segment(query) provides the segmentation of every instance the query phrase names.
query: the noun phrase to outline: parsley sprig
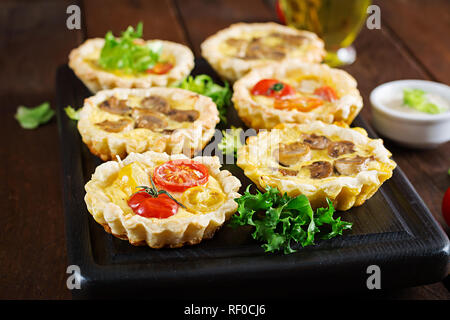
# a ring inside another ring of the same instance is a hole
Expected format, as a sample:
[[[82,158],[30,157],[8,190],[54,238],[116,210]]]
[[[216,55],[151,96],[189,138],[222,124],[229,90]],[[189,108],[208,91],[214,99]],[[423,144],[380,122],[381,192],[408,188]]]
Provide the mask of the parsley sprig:
[[[297,251],[291,247],[291,242],[298,243],[303,247],[315,244],[315,239],[317,235],[322,239],[329,239],[342,234],[344,230],[351,228],[352,223],[343,221],[339,218],[333,218],[334,208],[331,201],[327,200],[328,208],[319,208],[314,212],[306,196],[302,195],[293,198],[285,194],[282,195],[276,188],[268,187],[265,193],[258,192],[255,194],[251,194],[248,186],[246,191],[242,197],[235,199],[238,204],[238,215],[233,215],[229,224],[234,227],[248,225],[255,227],[252,237],[257,240],[265,242],[262,246],[266,252],[275,252],[281,250],[286,254]]]
[[[161,42],[141,43],[135,40],[142,38],[143,29],[143,25],[141,21],[134,29],[131,25],[122,33],[120,38],[116,38],[110,30],[105,36],[105,42],[100,54],[98,62],[101,67],[107,70],[120,70],[125,73],[132,74],[146,71],[154,67],[154,65],[158,62],[162,48]]]
[[[221,141],[219,142],[218,147],[224,155],[225,154],[229,155],[233,154],[236,159],[237,157],[237,152],[243,145],[241,141],[241,134],[243,131],[243,129],[232,126],[231,127],[230,129],[222,130],[222,132],[223,136]]]
[[[55,113],[53,109],[51,109],[49,102],[45,102],[33,108],[29,108],[24,106],[19,106],[15,115],[16,120],[17,120],[22,128],[27,129],[34,129],[43,124],[49,122]]]
[[[194,76],[189,76],[176,86],[187,90],[210,97],[214,102],[217,106],[219,113],[219,117],[222,122],[225,123],[227,122],[226,115],[226,110],[227,106],[231,104],[231,98],[232,94],[229,83],[225,81],[224,86],[217,85],[211,77],[205,74]]]

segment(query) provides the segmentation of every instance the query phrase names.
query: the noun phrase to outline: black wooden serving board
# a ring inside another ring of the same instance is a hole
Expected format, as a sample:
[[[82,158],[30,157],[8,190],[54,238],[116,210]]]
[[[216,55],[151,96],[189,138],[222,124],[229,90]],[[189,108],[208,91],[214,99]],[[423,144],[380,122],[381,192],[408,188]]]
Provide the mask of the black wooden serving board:
[[[91,154],[82,142],[74,122],[65,115],[64,108],[68,105],[78,108],[83,105],[83,100],[91,94],[65,64],[59,68],[56,81],[57,91],[57,112],[62,158],[66,236],[69,265],[79,265],[81,273],[81,289],[72,291],[74,298],[107,297],[122,297],[213,298],[218,297],[238,298],[274,298],[293,297],[309,292],[323,293],[353,291],[367,291],[368,267],[376,264],[381,270],[381,289],[420,285],[439,281],[446,276],[449,253],[449,240],[399,167],[395,169],[392,178],[385,182],[376,194],[363,205],[340,214],[344,220],[353,222],[353,228],[341,237],[319,242],[313,246],[302,248],[290,255],[266,253],[251,236],[252,229],[244,227],[233,229],[225,224],[211,240],[205,240],[201,244],[174,249],[152,249],[148,247],[136,247],[107,233],[96,223],[87,210],[84,200],[84,186],[102,160]],[[207,73],[220,81],[204,60],[198,59],[193,74]],[[243,182],[241,193],[250,182],[243,174],[242,170],[234,165],[224,165],[229,170]],[[228,111],[228,125],[244,126],[231,106]],[[358,116],[352,125],[367,128],[370,137],[377,137]]]

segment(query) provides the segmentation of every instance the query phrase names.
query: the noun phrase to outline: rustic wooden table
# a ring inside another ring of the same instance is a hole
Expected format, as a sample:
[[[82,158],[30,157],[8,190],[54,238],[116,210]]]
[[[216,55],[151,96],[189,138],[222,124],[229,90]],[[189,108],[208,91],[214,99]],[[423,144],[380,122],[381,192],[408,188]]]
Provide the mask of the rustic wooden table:
[[[144,38],[157,38],[175,41],[190,46],[196,55],[200,56],[200,44],[207,36],[235,22],[277,21],[275,10],[264,0],[170,0],[146,1],[140,0],[93,1],[57,0],[13,1],[5,0],[0,2],[0,91],[2,115],[0,129],[3,144],[0,153],[1,198],[0,203],[0,299],[71,299],[71,293],[66,287],[66,252],[61,194],[61,170],[56,119],[36,130],[22,130],[14,118],[17,105],[35,106],[45,100],[54,104],[55,72],[59,65],[66,63],[69,51],[88,38],[103,37],[108,30],[118,33],[129,25],[135,25],[139,20],[144,22]],[[356,63],[346,68],[357,80],[366,105],[361,114],[370,121],[369,93],[377,85],[390,80],[413,78],[433,80],[450,84],[450,43],[447,38],[450,31],[450,2],[446,0],[384,0],[374,2],[381,7],[382,26],[380,30],[363,29],[355,43],[358,55]],[[450,184],[450,176],[446,173],[450,166],[450,142],[434,150],[418,151],[406,149],[386,140],[386,145],[392,151],[395,160],[404,171],[446,232],[450,232],[441,215],[441,203],[444,192]],[[378,299],[450,299],[450,294],[444,282],[383,293]],[[81,30],[67,30],[66,25],[66,8],[72,4],[79,4],[83,20]]]

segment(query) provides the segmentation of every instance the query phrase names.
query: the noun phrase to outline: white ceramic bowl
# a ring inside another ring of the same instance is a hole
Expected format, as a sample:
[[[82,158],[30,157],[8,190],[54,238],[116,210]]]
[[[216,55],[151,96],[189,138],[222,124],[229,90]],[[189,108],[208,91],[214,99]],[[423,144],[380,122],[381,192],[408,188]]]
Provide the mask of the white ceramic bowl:
[[[421,89],[428,93],[440,96],[450,104],[450,87],[444,84],[430,81],[420,80],[399,80],[382,84],[374,89],[370,95],[370,100],[372,107],[372,112],[373,124],[375,128],[381,135],[408,147],[419,148],[432,148],[437,146],[450,140],[450,112],[448,111],[440,114],[414,113],[405,112],[388,107],[388,101],[399,95],[405,88],[416,89]]]

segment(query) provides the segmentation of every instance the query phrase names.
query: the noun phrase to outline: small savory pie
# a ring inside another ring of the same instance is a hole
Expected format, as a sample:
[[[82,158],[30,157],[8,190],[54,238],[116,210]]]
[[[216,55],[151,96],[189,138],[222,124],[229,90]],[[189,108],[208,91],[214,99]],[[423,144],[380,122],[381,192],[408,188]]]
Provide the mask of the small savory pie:
[[[310,201],[312,206],[317,208],[327,205],[326,198],[330,199],[337,210],[347,210],[354,206],[360,206],[375,193],[384,181],[391,177],[396,164],[390,159],[391,153],[384,147],[381,139],[370,139],[363,128],[349,128],[345,125],[326,124],[320,121],[316,121],[305,124],[280,124],[270,131],[262,131],[256,136],[248,138],[246,145],[239,150],[237,164],[244,172],[259,188],[264,189],[268,186],[275,187],[291,196],[306,195]]]
[[[215,232],[237,209],[237,203],[233,200],[240,196],[237,192],[241,184],[239,180],[226,170],[220,170],[220,163],[218,157],[198,157],[190,159],[183,155],[170,155],[149,151],[142,154],[132,153],[122,161],[109,161],[97,167],[91,179],[85,186],[86,193],[85,200],[88,210],[96,221],[104,227],[106,231],[119,238],[127,240],[134,245],[147,245],[153,248],[170,247],[178,247],[188,244],[196,244],[205,239],[211,238]]]
[[[105,69],[99,63],[100,54],[105,43],[105,39],[99,38],[94,38],[86,41],[79,47],[71,51],[69,58],[69,66],[90,91],[95,93],[101,90],[116,88],[136,88],[165,87],[182,80],[190,73],[194,66],[194,57],[192,51],[184,45],[168,41],[160,40],[153,40],[145,41],[141,39],[135,40],[135,43],[139,43],[143,46],[158,46],[161,52],[157,63],[150,69],[137,72],[126,72],[125,69]]]
[[[127,153],[136,152],[141,153],[149,150],[158,152],[181,153],[192,156],[203,148],[213,136],[215,126],[219,121],[217,107],[209,97],[203,96],[184,89],[155,87],[147,89],[127,89],[119,88],[101,91],[86,100],[80,112],[80,118],[78,122],[78,129],[84,142],[89,148],[91,152],[105,161],[116,158],[116,156],[125,157]]]
[[[313,62],[321,62],[325,54],[324,45],[323,41],[315,34],[311,32],[298,30],[275,23],[270,22],[266,23],[238,23],[220,31],[206,39],[201,45],[202,55],[210,64],[220,76],[229,81],[233,82],[242,77],[253,68],[262,66],[270,63],[283,61],[287,59],[312,63]]]
[[[232,99],[235,107],[240,117],[247,126],[257,129],[265,128],[270,129],[280,123],[303,123],[318,120],[328,123],[332,123],[338,121],[350,124],[360,111],[363,105],[362,98],[357,88],[356,80],[345,71],[331,68],[324,64],[307,64],[296,61],[286,61],[279,64],[274,64],[253,70],[234,84],[234,93]]]

